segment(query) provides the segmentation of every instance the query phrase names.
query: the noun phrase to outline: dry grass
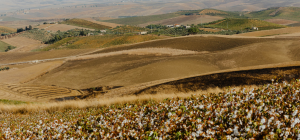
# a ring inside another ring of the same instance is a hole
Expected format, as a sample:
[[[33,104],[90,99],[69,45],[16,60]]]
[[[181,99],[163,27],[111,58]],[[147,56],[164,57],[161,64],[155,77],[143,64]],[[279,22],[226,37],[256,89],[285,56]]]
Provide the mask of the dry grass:
[[[5,33],[15,33],[17,30],[13,28],[2,26],[0,26],[0,34]]]
[[[136,96],[134,95],[121,97],[111,98],[99,98],[91,100],[76,100],[60,102],[38,103],[31,103],[16,105],[11,105],[0,103],[0,114],[3,113],[7,112],[14,113],[22,113],[20,114],[26,113],[44,111],[52,112],[59,111],[67,109],[84,109],[93,107],[108,106],[114,104],[124,104],[129,103],[146,101],[150,100],[161,101],[168,98],[187,98],[191,96],[192,95],[202,95],[210,93],[215,93],[224,92],[224,89],[216,88],[211,88],[207,90],[200,90],[195,92],[183,93],[179,93],[167,94],[163,93],[155,94],[140,95]],[[253,88],[258,87],[254,85],[252,86],[248,86],[248,88]],[[243,87],[233,87],[232,88],[240,89]]]

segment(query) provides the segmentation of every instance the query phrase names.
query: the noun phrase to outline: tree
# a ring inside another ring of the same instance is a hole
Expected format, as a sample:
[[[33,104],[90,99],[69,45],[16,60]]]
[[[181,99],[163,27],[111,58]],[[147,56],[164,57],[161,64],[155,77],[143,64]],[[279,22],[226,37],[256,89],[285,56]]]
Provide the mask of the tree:
[[[30,24],[28,29],[31,30],[33,29],[31,25]]]
[[[193,27],[188,29],[189,34],[195,34],[199,33],[199,29],[197,27]]]
[[[29,30],[26,25],[25,30]]]
[[[23,32],[25,30],[22,28],[18,28],[17,31],[17,33]]]

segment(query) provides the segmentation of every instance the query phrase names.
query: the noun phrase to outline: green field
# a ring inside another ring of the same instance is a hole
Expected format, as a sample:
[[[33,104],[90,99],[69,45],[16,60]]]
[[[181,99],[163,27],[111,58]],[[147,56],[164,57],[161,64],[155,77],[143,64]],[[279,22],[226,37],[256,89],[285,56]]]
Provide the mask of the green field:
[[[296,7],[278,7],[274,8],[269,8],[265,10],[252,12],[248,14],[244,15],[250,18],[255,18],[263,20],[268,19],[285,19],[289,20],[300,21],[300,8]]]
[[[158,21],[171,18],[176,17],[181,15],[176,13],[171,13],[169,14],[156,15],[146,16],[132,17],[126,18],[114,19],[110,20],[106,20],[103,22],[118,23],[116,24],[132,25],[137,25],[146,23],[156,21]]]
[[[272,29],[285,28],[286,26],[276,24],[267,22],[265,21],[253,19],[235,19],[227,18],[229,19],[225,19],[213,22],[206,25],[204,25],[204,27],[209,28],[219,28],[231,30],[248,30],[252,28],[253,27],[258,27],[260,31],[261,30],[267,30]]]
[[[102,25],[95,23],[93,23],[93,22],[81,19],[71,19],[69,20],[63,21],[62,24],[66,24],[71,25],[82,27],[94,29],[99,30],[108,29],[112,28],[104,25]]]
[[[9,47],[7,46],[12,46],[4,42],[0,41],[0,52],[5,52],[5,50]],[[13,46],[13,48],[14,48],[14,47]]]

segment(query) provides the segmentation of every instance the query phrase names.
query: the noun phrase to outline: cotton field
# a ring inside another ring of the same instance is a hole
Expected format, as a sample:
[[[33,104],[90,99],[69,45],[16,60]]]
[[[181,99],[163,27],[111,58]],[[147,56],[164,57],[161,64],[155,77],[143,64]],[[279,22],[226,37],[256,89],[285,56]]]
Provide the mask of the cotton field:
[[[85,109],[66,109],[62,111],[50,112],[43,111],[26,114],[4,113],[0,114],[0,139],[68,139],[72,140],[77,139],[135,139],[139,140],[144,139],[162,140],[167,139],[270,139],[300,139],[300,116],[299,112],[300,108],[300,89],[300,81],[296,80],[288,83],[284,81],[280,83],[274,82],[257,89],[251,89],[245,88],[241,90],[229,89],[222,93],[201,95],[194,95],[188,98],[181,98],[177,97],[164,99],[163,101],[147,100],[149,101],[140,101],[124,104],[116,104],[108,106],[97,107]]]

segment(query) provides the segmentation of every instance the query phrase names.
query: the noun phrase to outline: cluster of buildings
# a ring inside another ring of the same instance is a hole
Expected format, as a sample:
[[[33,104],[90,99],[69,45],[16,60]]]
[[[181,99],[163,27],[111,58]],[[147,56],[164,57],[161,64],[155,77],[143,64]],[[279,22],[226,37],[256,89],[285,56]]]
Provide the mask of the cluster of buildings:
[[[169,28],[182,27],[182,26],[187,29],[191,28],[191,26],[185,26],[177,24],[173,24],[175,25],[167,25],[165,26]]]

